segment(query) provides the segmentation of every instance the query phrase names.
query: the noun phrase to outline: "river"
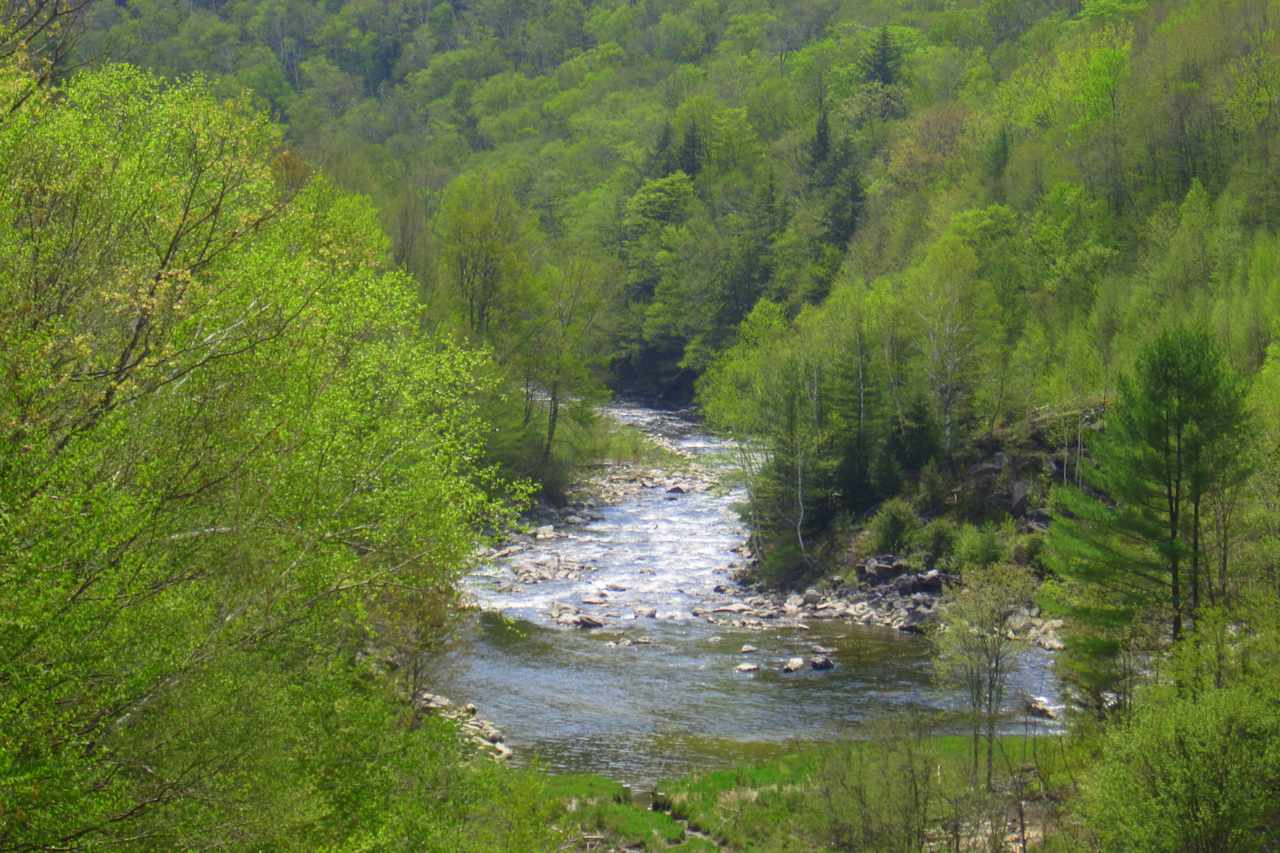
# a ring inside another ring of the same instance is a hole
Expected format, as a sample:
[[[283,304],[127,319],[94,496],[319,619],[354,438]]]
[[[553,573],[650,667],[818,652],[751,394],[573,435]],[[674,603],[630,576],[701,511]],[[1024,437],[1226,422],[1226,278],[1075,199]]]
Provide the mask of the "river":
[[[475,702],[481,714],[502,729],[519,762],[535,762],[553,771],[594,771],[640,787],[687,772],[767,754],[797,741],[825,741],[854,734],[869,721],[915,709],[927,711],[959,708],[960,695],[933,682],[928,642],[921,636],[834,620],[751,629],[712,623],[692,610],[730,604],[747,596],[728,577],[746,533],[733,507],[743,496],[730,490],[695,488],[676,494],[656,481],[613,505],[593,509],[581,523],[557,530],[556,538],[536,541],[526,550],[491,562],[468,578],[467,587],[481,608],[432,666],[434,687],[459,702]],[[724,467],[730,447],[684,417],[641,407],[612,406],[608,414],[673,444],[713,470]],[[1059,701],[1048,652],[1031,650],[1011,680],[1008,696],[1039,695]],[[585,570],[569,578],[519,583],[512,570],[531,561],[552,566],[582,566]],[[557,625],[551,610],[556,601],[598,615],[607,625],[592,631]],[[811,657],[815,645],[828,649],[834,668],[783,673],[781,664],[793,656]],[[737,672],[743,661],[760,665],[757,672]],[[745,643],[757,648],[752,654],[740,652]]]

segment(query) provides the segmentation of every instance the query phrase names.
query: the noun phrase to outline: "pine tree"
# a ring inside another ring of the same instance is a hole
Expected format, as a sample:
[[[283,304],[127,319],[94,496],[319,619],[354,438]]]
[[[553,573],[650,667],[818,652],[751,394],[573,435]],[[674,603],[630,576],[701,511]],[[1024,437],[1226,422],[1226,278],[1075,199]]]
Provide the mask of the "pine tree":
[[[1054,492],[1055,520],[1048,539],[1050,567],[1067,584],[1065,602],[1080,635],[1075,664],[1097,690],[1114,674],[1113,660],[1120,652],[1120,638],[1133,626],[1140,613],[1154,607],[1175,642],[1183,635],[1185,617],[1193,614],[1199,579],[1199,501],[1218,467],[1209,462],[1246,429],[1243,387],[1226,363],[1215,340],[1207,331],[1177,329],[1161,333],[1140,355],[1134,375],[1121,381],[1119,398],[1099,438],[1090,443],[1094,461],[1083,470],[1087,490],[1068,487]]]
[[[811,168],[818,169],[827,159],[831,150],[829,115],[825,102],[821,102],[819,106],[814,138],[812,142],[810,152]]]
[[[666,121],[660,131],[657,143],[646,164],[646,172],[650,178],[660,178],[665,177],[678,169],[674,148],[674,132],[670,123]]]
[[[887,27],[882,27],[870,52],[863,62],[864,80],[869,83],[878,83],[884,86],[890,86],[898,81],[902,57],[900,49],[895,43]]]
[[[698,127],[696,123],[691,123],[684,134],[678,158],[678,167],[691,177],[697,175],[701,168],[704,154],[704,147]]]

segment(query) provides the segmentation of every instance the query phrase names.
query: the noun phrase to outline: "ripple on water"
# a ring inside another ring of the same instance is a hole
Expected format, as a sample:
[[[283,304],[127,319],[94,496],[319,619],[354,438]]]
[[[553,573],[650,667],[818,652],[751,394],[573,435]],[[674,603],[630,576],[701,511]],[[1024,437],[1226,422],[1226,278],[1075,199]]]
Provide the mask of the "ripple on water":
[[[815,622],[808,632],[790,626],[750,631],[709,624],[690,615],[694,606],[724,599],[713,587],[727,583],[728,568],[745,536],[733,506],[741,494],[694,490],[670,500],[664,488],[649,488],[615,506],[599,509],[600,519],[477,572],[467,584],[484,611],[461,628],[456,642],[434,661],[435,690],[478,705],[482,713],[504,731],[519,760],[535,758],[551,769],[602,772],[633,784],[756,755],[793,740],[823,740],[841,736],[857,723],[910,709],[957,708],[959,696],[932,682],[928,644],[920,637],[840,622]],[[727,454],[728,446],[679,416],[637,407],[615,407],[612,414],[705,459]],[[511,586],[511,563],[541,559],[589,566],[580,578]],[[1031,652],[1008,693],[1058,696],[1045,653]],[[594,631],[560,628],[550,621],[549,608],[559,600],[598,615],[613,613],[606,627]],[[809,657],[814,643],[830,648],[835,669],[782,674],[781,665],[792,656]],[[634,609],[655,607],[661,618],[635,618]],[[760,665],[758,673],[739,673],[735,667],[746,661]],[[618,645],[624,639],[649,638],[650,645]],[[747,656],[738,651],[745,642],[758,649]],[[607,603],[585,606],[583,597]]]

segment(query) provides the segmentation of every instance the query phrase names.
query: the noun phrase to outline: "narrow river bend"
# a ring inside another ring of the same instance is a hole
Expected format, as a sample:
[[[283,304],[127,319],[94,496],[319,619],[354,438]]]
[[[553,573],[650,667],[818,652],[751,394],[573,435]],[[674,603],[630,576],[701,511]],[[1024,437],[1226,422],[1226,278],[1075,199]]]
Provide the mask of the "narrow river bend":
[[[434,688],[460,702],[472,702],[503,731],[519,762],[536,760],[552,771],[593,771],[639,786],[693,770],[731,763],[796,740],[829,740],[850,734],[860,723],[909,710],[957,708],[960,695],[933,684],[928,644],[919,636],[837,620],[747,628],[709,623],[701,611],[737,604],[748,595],[729,579],[746,533],[733,507],[742,495],[703,487],[669,494],[669,480],[644,484],[619,503],[584,512],[582,522],[557,529],[555,538],[535,541],[528,549],[491,562],[467,580],[482,611],[461,628],[455,642],[432,663]],[[678,415],[638,407],[614,406],[609,413],[692,454],[709,467],[721,466],[729,446]],[[1010,698],[1026,693],[1058,699],[1047,652],[1029,651],[1009,687]],[[606,626],[592,630],[557,625],[553,612],[566,604],[599,617]],[[782,673],[787,658],[812,656],[816,645],[828,650],[834,669]],[[581,567],[562,579],[521,582],[515,570],[532,565],[548,569]],[[743,662],[760,665],[754,673],[736,671]],[[743,655],[744,643],[757,649]]]

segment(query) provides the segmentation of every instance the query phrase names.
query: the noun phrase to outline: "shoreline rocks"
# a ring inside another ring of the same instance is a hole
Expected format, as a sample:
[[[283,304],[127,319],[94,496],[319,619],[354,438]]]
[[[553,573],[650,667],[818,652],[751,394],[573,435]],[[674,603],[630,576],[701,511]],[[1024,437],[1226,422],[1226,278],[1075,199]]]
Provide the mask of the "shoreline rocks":
[[[497,761],[504,762],[511,758],[514,752],[505,742],[505,735],[491,722],[479,716],[476,707],[472,702],[458,707],[447,697],[422,690],[413,695],[412,704],[417,714],[437,716],[458,723],[460,731],[469,743],[485,754]]]

